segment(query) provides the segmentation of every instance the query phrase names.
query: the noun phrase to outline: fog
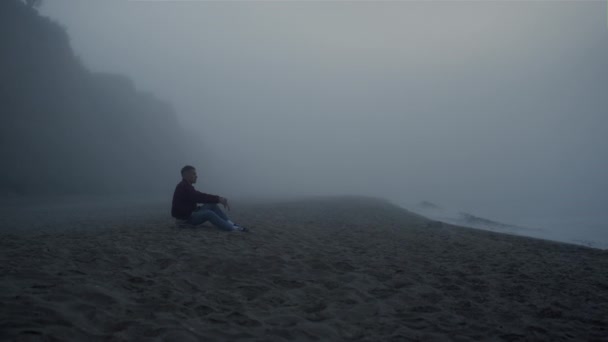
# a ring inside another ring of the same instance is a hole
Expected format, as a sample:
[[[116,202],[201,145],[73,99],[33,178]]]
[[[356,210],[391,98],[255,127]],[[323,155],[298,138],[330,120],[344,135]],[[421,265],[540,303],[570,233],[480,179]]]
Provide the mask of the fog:
[[[200,141],[191,159],[182,164],[194,164],[199,170],[198,190],[221,194],[229,198],[331,194],[369,195],[383,197],[405,206],[426,199],[441,205],[516,224],[534,224],[544,218],[571,222],[580,218],[605,216],[608,199],[608,155],[605,151],[608,141],[608,32],[605,2],[488,2],[466,1],[427,2],[209,1],[106,1],[48,0],[39,11],[65,26],[76,54],[92,70],[124,74],[138,87],[172,104],[181,126]],[[158,179],[159,183],[178,183],[180,165],[175,166],[175,179]]]

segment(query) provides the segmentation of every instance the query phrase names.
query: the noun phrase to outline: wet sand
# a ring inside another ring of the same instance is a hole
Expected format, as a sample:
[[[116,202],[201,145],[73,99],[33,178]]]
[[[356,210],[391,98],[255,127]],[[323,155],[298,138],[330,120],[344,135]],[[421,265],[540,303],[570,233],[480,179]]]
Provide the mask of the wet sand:
[[[73,222],[71,229],[48,231],[0,232],[0,301],[0,340],[17,341],[193,341],[234,340],[267,341],[283,340],[442,341],[495,340],[515,341],[608,340],[608,252],[584,247],[452,226],[431,221],[378,199],[346,197],[253,204],[232,204],[234,220],[253,229],[251,234],[222,232],[206,225],[196,228],[179,228],[162,213],[152,219],[121,223],[106,221],[97,224],[97,229],[86,229],[90,221]]]

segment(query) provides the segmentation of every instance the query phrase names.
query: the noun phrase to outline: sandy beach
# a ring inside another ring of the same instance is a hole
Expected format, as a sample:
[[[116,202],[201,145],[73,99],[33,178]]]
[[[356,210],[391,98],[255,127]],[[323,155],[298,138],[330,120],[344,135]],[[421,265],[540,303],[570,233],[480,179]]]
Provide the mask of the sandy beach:
[[[0,259],[1,277],[0,341],[280,341],[285,340],[354,341],[460,341],[479,340],[530,341],[608,341],[608,251],[447,225],[424,218],[376,198],[337,197],[276,202],[233,204],[233,220],[251,228],[252,233],[227,233],[205,225],[195,228],[178,228],[166,213],[159,213],[158,219],[125,223],[103,222],[95,230],[77,226],[65,231],[0,232]]]

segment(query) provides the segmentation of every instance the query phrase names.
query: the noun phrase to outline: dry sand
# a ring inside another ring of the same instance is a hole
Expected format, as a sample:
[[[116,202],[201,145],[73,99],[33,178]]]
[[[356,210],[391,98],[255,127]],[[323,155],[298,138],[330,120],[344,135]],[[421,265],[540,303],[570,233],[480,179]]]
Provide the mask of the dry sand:
[[[233,212],[235,220],[253,229],[252,233],[226,233],[207,226],[180,230],[168,219],[142,223],[108,224],[103,229],[48,233],[2,233],[0,247],[1,284],[0,340],[33,341],[175,341],[276,340],[455,341],[478,340],[607,341],[608,333],[608,252],[583,247],[451,226],[430,221],[380,200],[365,198],[328,198],[241,206]]]

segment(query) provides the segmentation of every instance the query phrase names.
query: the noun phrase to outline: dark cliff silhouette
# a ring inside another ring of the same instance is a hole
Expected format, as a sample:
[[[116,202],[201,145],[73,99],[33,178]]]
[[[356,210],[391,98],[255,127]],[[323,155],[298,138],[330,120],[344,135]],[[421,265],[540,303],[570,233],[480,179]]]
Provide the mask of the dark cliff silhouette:
[[[188,145],[178,124],[171,106],[148,94],[138,91],[129,79],[118,75],[95,73],[86,69],[72,50],[66,31],[51,20],[38,14],[34,7],[18,0],[1,0],[0,5],[0,123],[0,192],[27,194],[50,193],[125,193],[145,191],[151,193],[165,190],[165,182],[173,183],[184,160],[185,150]]]

